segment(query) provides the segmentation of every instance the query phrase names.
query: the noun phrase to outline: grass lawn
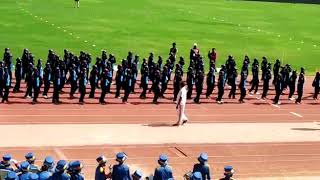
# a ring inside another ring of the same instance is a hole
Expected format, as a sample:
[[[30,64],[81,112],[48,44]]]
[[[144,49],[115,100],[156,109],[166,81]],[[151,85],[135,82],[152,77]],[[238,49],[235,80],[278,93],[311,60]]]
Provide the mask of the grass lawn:
[[[21,1],[9,0],[0,0],[0,47],[2,52],[5,47],[10,47],[14,57],[21,56],[22,48],[29,48],[37,58],[46,59],[47,51],[51,48],[62,55],[63,49],[66,48],[78,54],[79,50],[85,50],[95,56],[100,55],[101,49],[107,49],[109,53],[114,53],[118,60],[126,56],[127,52],[130,50],[145,58],[151,51],[166,58],[172,42],[176,42],[179,49],[179,55],[188,58],[189,50],[194,42],[198,43],[203,56],[207,59],[207,51],[213,47],[218,49],[218,64],[224,63],[228,54],[234,55],[239,65],[246,53],[252,58],[266,56],[272,60],[279,58],[285,63],[291,63],[296,69],[303,65],[307,70],[308,74],[314,74],[315,70],[320,70],[320,5],[276,3],[233,0],[111,0],[80,0],[80,9],[73,8],[74,0],[25,0]]]

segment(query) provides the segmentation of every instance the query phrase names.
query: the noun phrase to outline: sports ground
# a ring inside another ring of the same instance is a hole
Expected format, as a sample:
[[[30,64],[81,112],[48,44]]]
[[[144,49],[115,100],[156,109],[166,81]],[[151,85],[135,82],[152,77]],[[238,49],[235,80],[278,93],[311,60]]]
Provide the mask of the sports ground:
[[[247,96],[245,104],[240,104],[235,100],[226,99],[224,105],[216,105],[214,98],[206,99],[202,96],[200,105],[188,102],[186,110],[190,122],[181,127],[171,127],[178,117],[172,99],[161,99],[159,105],[152,104],[152,94],[145,100],[139,99],[140,89],[129,98],[129,104],[124,105],[110,93],[106,98],[107,103],[104,107],[98,104],[98,99],[87,100],[85,105],[80,106],[77,99],[69,101],[68,94],[61,94],[62,105],[52,105],[50,100],[39,98],[39,103],[31,106],[30,99],[23,99],[23,93],[10,94],[10,104],[0,104],[0,132],[5,135],[0,144],[0,154],[9,153],[22,162],[25,153],[32,151],[37,155],[37,164],[40,164],[46,155],[52,155],[55,159],[80,160],[84,163],[83,171],[87,179],[93,179],[97,155],[104,154],[112,165],[116,153],[123,151],[128,155],[128,163],[132,170],[141,169],[145,176],[152,174],[157,164],[157,158],[162,153],[167,154],[176,179],[180,180],[185,173],[191,170],[193,164],[197,162],[197,156],[202,152],[207,152],[214,179],[222,177],[224,165],[232,165],[236,172],[234,177],[238,179],[320,179],[320,121],[319,102],[313,101],[311,85],[313,77],[308,76],[306,82],[303,103],[299,106],[287,100],[287,95],[281,96],[282,105],[273,105],[271,99],[275,94],[273,90],[269,93],[268,100],[261,100],[258,95]],[[38,58],[46,59],[47,50],[51,48],[60,53],[65,47],[77,54],[81,49],[91,53],[94,57],[100,55],[102,49],[107,49],[109,53],[114,53],[119,61],[130,50],[144,58],[150,52],[167,57],[169,45],[174,41],[178,44],[179,51],[178,56],[188,57],[188,53],[193,43],[197,42],[204,56],[210,48],[216,47],[218,51],[218,65],[224,63],[226,55],[233,54],[240,65],[244,54],[248,54],[251,58],[266,56],[272,60],[279,58],[285,63],[290,63],[294,68],[305,67],[308,75],[313,75],[320,67],[320,36],[317,35],[320,28],[320,5],[241,1],[207,0],[192,1],[188,0],[139,0],[135,1],[103,0],[80,1],[80,9],[73,8],[73,1],[57,0],[48,1],[36,0],[17,1],[0,0],[0,50],[9,47],[15,58],[21,55],[23,48],[27,48]],[[172,97],[172,89],[168,89],[167,96]],[[21,89],[25,91],[25,83]],[[215,91],[213,97],[218,96]]]

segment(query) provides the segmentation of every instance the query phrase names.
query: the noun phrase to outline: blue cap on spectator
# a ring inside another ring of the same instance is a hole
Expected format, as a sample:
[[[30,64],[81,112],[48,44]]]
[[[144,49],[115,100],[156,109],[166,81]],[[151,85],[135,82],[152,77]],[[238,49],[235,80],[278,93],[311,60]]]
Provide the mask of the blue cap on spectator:
[[[81,162],[77,160],[78,161],[74,161],[72,164],[72,168],[76,170],[82,169],[82,163]]]
[[[29,180],[38,180],[39,178],[38,174],[34,173],[31,173],[29,176]]]
[[[67,162],[64,160],[59,160],[57,163],[56,169],[59,171],[61,171],[67,169]]]
[[[167,155],[163,154],[162,153],[159,157],[159,161],[164,162],[166,162],[168,159]]]
[[[10,154],[5,154],[3,157],[3,161],[10,161],[12,157]]]
[[[124,161],[126,158],[126,154],[122,152],[120,152],[116,154],[116,160],[119,161]]]
[[[51,166],[51,168],[54,164],[54,160],[51,156],[47,156],[45,159],[43,164],[49,166]]]
[[[50,179],[50,178],[52,174],[50,172],[46,171],[42,172],[39,174],[39,180],[46,180]]]
[[[225,172],[231,172],[233,169],[233,167],[231,166],[225,166],[224,168]]]
[[[35,156],[34,153],[30,152],[26,154],[25,157],[27,160],[32,160],[30,161],[35,160]]]
[[[21,163],[20,166],[21,170],[28,170],[30,165],[27,161],[25,161]]]
[[[133,175],[138,178],[140,178],[138,179],[142,178],[142,172],[140,170],[136,170]]]
[[[17,174],[15,172],[12,171],[8,172],[8,173],[5,178],[5,180],[17,180],[18,178]]]
[[[102,155],[100,156],[99,156],[96,160],[99,164],[104,163],[108,162],[107,161],[106,157]]]
[[[204,162],[208,161],[208,155],[205,153],[201,153],[198,158],[198,159],[200,162]]]
[[[192,180],[202,180],[202,174],[199,172],[194,172],[192,176]]]

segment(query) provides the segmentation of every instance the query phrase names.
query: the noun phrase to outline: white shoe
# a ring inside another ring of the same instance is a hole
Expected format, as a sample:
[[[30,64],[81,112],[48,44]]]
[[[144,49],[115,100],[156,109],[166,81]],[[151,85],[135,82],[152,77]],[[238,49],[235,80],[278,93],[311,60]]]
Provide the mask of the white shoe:
[[[281,105],[281,102],[278,102],[277,105]]]
[[[260,95],[259,91],[258,93],[257,91],[256,95]]]
[[[249,93],[252,95],[255,93],[251,92]]]
[[[290,97],[292,98],[290,98],[288,99],[292,101],[296,99],[294,97]]]

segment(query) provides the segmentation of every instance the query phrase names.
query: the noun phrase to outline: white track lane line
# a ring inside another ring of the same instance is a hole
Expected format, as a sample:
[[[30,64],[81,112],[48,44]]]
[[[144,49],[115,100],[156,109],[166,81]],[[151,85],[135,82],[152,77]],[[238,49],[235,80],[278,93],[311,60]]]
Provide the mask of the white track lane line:
[[[289,112],[292,114],[301,118],[303,117],[303,116],[294,112]]]

